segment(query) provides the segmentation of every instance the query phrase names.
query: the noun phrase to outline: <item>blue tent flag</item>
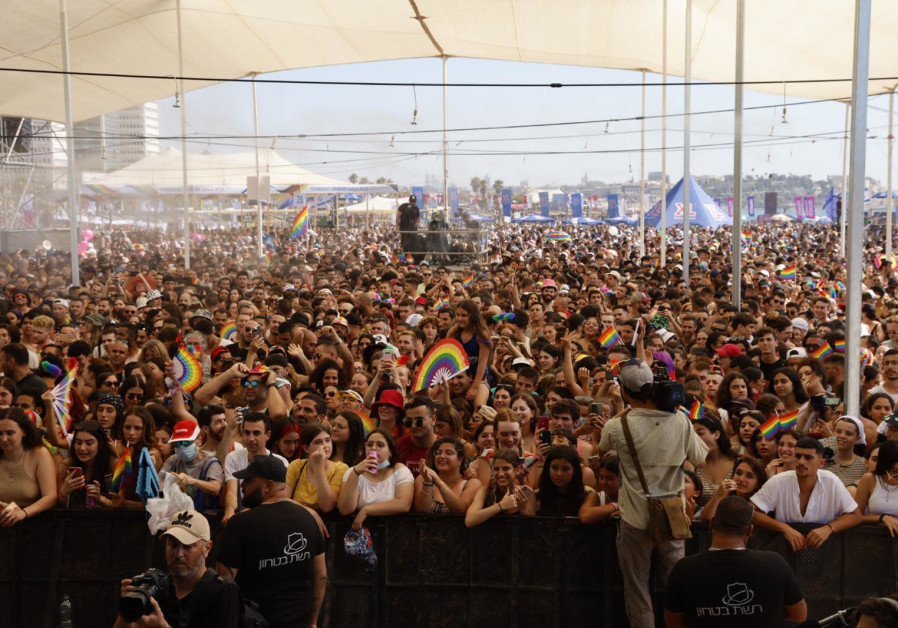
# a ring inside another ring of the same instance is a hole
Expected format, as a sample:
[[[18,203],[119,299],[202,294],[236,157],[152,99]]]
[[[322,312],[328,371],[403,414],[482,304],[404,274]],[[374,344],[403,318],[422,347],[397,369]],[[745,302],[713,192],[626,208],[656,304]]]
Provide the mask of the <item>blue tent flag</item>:
[[[691,210],[689,219],[691,225],[714,228],[732,224],[732,220],[708,195],[698,184],[695,179],[690,177],[690,200]],[[668,193],[666,199],[666,228],[683,223],[683,201],[684,191],[682,178]],[[661,206],[659,201],[645,216],[645,225],[658,228],[661,218]]]

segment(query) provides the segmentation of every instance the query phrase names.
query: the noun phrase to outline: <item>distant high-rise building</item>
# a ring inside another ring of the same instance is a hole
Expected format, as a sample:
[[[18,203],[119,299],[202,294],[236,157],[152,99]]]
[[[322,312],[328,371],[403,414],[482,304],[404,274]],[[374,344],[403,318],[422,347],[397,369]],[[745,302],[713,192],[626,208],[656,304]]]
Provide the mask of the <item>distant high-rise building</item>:
[[[154,102],[106,114],[76,123],[75,128],[75,137],[76,163],[80,171],[105,172],[118,170],[134,163],[151,154],[159,154],[159,121],[158,104]]]

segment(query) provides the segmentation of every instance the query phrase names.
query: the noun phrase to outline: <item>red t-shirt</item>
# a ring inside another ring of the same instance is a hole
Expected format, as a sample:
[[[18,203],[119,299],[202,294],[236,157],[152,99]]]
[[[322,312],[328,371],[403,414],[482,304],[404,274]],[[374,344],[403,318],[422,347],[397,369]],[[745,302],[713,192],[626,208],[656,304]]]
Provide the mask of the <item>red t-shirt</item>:
[[[411,434],[407,432],[396,441],[397,447],[399,454],[399,461],[409,467],[413,474],[417,477],[418,473],[418,461],[422,459],[426,459],[430,451],[431,447],[419,447],[412,441]]]

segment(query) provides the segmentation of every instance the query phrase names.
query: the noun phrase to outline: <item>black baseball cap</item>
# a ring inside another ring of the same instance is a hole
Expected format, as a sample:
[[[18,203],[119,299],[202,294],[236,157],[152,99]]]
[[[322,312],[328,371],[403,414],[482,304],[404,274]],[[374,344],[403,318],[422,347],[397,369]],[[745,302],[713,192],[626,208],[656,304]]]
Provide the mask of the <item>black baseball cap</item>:
[[[258,455],[253,458],[245,469],[238,471],[233,474],[235,478],[243,480],[255,477],[259,477],[281,483],[285,482],[287,469],[283,462],[273,455]]]

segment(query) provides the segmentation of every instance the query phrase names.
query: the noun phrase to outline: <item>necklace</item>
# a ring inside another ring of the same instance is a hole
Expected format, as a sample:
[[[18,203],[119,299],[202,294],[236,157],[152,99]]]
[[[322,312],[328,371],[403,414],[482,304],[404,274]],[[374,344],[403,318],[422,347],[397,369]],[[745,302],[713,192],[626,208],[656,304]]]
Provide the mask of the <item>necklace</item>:
[[[17,461],[13,461],[5,456],[0,459],[0,470],[2,470],[3,477],[8,481],[11,482],[18,480],[22,475],[21,470],[23,461],[26,453],[24,451]]]

